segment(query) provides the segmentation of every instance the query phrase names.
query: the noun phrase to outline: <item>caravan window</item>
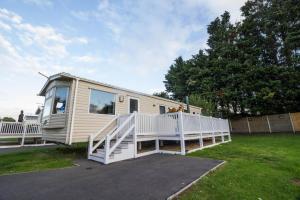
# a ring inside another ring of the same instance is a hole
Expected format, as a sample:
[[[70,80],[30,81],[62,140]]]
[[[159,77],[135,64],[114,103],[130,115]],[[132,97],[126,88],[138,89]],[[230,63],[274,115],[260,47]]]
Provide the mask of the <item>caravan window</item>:
[[[165,114],[166,113],[166,109],[165,106],[161,105],[159,107],[160,114]]]
[[[52,101],[52,98],[49,98],[45,100],[43,114],[43,118],[49,116],[50,114],[51,105]]]
[[[89,113],[104,114],[110,114],[114,115],[115,113],[115,94],[98,90],[92,89],[91,88],[90,99]]]
[[[53,106],[52,113],[55,114],[60,114],[65,113],[66,109],[66,105],[68,93],[68,87],[57,87],[55,91],[55,96]]]
[[[49,116],[51,111],[52,98],[53,94],[54,88],[51,88],[50,90],[46,92],[45,96],[45,100],[43,112],[43,118]]]

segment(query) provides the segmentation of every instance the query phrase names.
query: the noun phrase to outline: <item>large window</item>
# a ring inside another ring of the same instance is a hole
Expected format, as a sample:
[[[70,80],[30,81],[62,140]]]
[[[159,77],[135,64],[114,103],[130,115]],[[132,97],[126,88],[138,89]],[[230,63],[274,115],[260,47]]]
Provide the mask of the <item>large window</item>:
[[[68,87],[57,87],[55,91],[55,96],[53,106],[52,113],[55,114],[61,114],[65,113],[66,109],[66,105],[68,93]]]
[[[98,90],[92,89],[91,88],[90,101],[89,113],[106,114],[115,114],[115,94],[110,93]]]
[[[51,88],[50,90],[46,92],[45,99],[44,107],[43,112],[43,118],[49,116],[51,111],[52,98],[53,94],[54,88]]]

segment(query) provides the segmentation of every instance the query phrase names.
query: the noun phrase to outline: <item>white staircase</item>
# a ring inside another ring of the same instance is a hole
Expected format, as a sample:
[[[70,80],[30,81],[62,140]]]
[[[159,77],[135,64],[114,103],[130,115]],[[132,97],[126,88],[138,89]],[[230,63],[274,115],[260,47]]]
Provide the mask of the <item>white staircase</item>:
[[[88,159],[94,160],[102,163],[107,164],[127,159],[134,158],[134,139],[133,135],[135,126],[135,114],[131,114],[126,116],[120,116],[115,118],[97,133],[90,136],[89,146]],[[97,141],[96,138],[102,138]],[[108,129],[112,126],[113,128]]]

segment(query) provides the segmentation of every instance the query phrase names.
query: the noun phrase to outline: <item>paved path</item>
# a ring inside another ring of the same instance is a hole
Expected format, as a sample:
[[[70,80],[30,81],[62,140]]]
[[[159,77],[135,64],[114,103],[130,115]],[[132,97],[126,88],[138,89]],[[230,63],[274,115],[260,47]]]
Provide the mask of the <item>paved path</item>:
[[[206,172],[222,162],[222,161],[204,159],[170,155],[157,154],[136,159],[119,162],[108,165],[102,165],[93,161],[83,160],[79,161],[80,166],[76,167],[39,172],[0,176],[0,200],[28,199],[32,200],[39,199],[47,200],[49,199],[78,200],[82,199],[97,200],[153,200],[165,199],[182,188],[198,178]]]

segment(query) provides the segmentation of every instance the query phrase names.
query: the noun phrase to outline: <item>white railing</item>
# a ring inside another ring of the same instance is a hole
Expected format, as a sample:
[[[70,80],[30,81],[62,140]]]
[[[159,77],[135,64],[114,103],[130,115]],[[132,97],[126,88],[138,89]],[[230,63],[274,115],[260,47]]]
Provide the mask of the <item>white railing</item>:
[[[104,135],[104,131],[106,130],[110,127],[112,127],[108,133],[109,134],[115,130],[118,124],[117,119],[120,117],[116,116],[108,123],[98,131],[95,133],[90,135],[89,138],[89,154],[91,154],[105,141],[106,135]],[[95,145],[94,143],[97,139],[98,141]]]
[[[208,137],[212,137],[215,142],[215,136],[220,133],[222,137],[222,142],[224,139],[224,135],[228,134],[230,137],[228,120],[217,118],[189,114],[180,112],[163,114],[144,114],[135,112],[131,114],[117,116],[110,121],[107,125],[94,134],[90,135],[89,146],[89,155],[92,155],[101,144],[104,144],[104,163],[109,163],[110,156],[122,142],[126,138],[133,141],[134,147],[134,156],[137,156],[136,148],[138,136],[154,136],[158,139],[161,137],[179,137],[181,142],[181,154],[185,155],[185,137],[192,137],[199,136],[199,138]],[[97,140],[96,144],[93,143]]]
[[[159,115],[143,114],[137,113],[137,117],[136,128],[137,135],[177,135],[181,133],[188,134],[206,133],[208,134],[229,132],[228,120],[217,118],[191,114],[177,112],[179,113],[171,113]],[[181,117],[182,115],[182,122],[183,126],[181,131],[180,129]]]
[[[96,133],[95,134],[91,134],[89,138],[89,155],[91,155],[100,145],[105,143],[104,147],[105,149],[105,163],[107,163],[110,155],[126,137],[130,135],[134,132],[135,124],[135,114],[134,113],[127,115],[117,116],[114,118],[105,126]],[[97,140],[99,141],[95,144],[93,142]],[[104,134],[106,129],[106,135],[102,135]],[[112,140],[114,140],[114,143],[112,144]],[[102,138],[98,137],[102,136]]]
[[[41,126],[40,123],[32,122],[22,122],[24,123],[16,122],[0,122],[0,137],[3,136],[23,136],[23,134],[28,135],[35,136],[33,135],[38,135],[42,134],[41,130]]]
[[[136,116],[136,131],[137,135],[141,134],[146,135],[152,135],[157,133],[157,120],[156,116],[158,115],[144,114],[137,113]]]
[[[158,115],[157,116],[157,122],[158,120],[157,127],[157,134],[160,135],[178,135],[180,130],[179,117],[179,113],[166,113],[168,114]]]
[[[114,131],[110,134],[106,135],[105,144],[105,160],[108,160],[110,155],[120,144],[124,139],[132,133],[135,127],[135,113],[133,113],[127,117],[125,121]],[[112,146],[111,144],[111,140],[114,139],[115,139],[115,142]]]

